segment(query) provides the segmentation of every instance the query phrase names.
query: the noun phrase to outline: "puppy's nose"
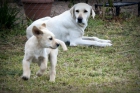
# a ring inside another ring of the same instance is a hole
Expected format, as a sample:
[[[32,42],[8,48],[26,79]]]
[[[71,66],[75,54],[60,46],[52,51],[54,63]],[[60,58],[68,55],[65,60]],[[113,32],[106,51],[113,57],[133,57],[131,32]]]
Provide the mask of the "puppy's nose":
[[[78,17],[78,23],[82,23],[82,17]]]
[[[59,44],[56,44],[57,47],[59,47]]]

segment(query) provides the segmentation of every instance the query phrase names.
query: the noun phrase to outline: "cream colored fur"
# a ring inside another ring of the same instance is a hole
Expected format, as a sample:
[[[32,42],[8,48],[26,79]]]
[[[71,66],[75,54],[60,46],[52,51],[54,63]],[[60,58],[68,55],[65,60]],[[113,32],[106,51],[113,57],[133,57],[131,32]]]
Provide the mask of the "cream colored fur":
[[[102,47],[110,46],[112,45],[110,40],[98,39],[100,38],[94,37],[90,37],[84,36],[84,31],[86,28],[88,24],[88,20],[91,15],[94,19],[95,15],[94,10],[91,8],[93,7],[85,3],[79,3],[77,4],[76,4],[70,9],[57,16],[50,18],[51,17],[46,17],[39,19],[35,21],[28,27],[26,31],[27,35],[27,38],[29,38],[33,35],[32,30],[32,29],[34,25],[38,27],[43,23],[47,24],[46,25],[46,29],[50,30],[56,37],[56,38],[65,42],[70,42],[70,46],[85,45],[90,46],[88,45],[92,45]]]
[[[29,79],[31,74],[30,67],[30,63],[33,62],[38,63],[38,64],[40,67],[39,71],[37,72],[37,76],[41,76],[43,74],[47,67],[48,58],[49,58],[51,63],[50,76],[50,81],[55,82],[56,71],[55,67],[56,69],[57,59],[58,51],[58,47],[60,44],[65,52],[67,49],[67,48],[64,42],[60,40],[56,39],[55,40],[54,34],[45,28],[46,27],[45,24],[41,24],[43,25],[40,27],[33,26],[32,32],[33,34],[34,35],[30,38],[29,38],[25,45],[25,54],[23,60],[23,74],[22,79],[27,80]]]

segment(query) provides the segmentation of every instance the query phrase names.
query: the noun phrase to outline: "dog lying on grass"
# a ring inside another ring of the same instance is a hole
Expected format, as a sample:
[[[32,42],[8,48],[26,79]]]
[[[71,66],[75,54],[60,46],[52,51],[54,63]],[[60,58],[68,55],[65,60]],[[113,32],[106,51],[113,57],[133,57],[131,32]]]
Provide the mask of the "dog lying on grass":
[[[28,40],[25,45],[25,54],[23,60],[23,74],[22,79],[24,80],[28,80],[30,77],[31,72],[30,69],[30,62],[34,62],[38,63],[39,67],[40,65],[40,69],[37,73],[37,76],[41,76],[43,74],[47,67],[47,62],[49,57],[51,64],[50,77],[50,81],[55,82],[56,70],[55,68],[57,63],[58,47],[60,44],[65,52],[67,49],[67,48],[64,42],[60,40],[54,38],[54,34],[45,28],[47,26],[44,24],[42,24],[42,26],[38,28],[35,25],[32,30],[33,36],[30,38]]]
[[[76,4],[70,9],[66,11],[59,15],[52,17],[53,18],[47,17],[41,18],[33,22],[26,30],[26,34],[27,38],[29,38],[33,35],[32,30],[33,26],[39,26],[43,23],[47,24],[46,27],[49,30],[56,36],[56,38],[61,40],[65,42],[69,42],[70,44],[70,46],[87,45],[88,46],[97,46],[101,47],[112,46],[111,40],[100,39],[97,37],[92,37],[84,36],[84,31],[88,25],[88,20],[90,16],[91,15],[94,19],[95,15],[94,10],[91,8],[93,7],[85,3],[79,3],[77,4]]]

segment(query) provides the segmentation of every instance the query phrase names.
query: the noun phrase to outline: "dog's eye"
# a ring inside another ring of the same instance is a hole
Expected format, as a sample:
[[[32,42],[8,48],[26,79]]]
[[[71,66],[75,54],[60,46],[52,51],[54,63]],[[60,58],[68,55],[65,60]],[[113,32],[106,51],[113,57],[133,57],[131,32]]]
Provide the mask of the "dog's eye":
[[[87,13],[89,11],[85,10],[84,9],[84,13]]]
[[[79,13],[79,10],[76,10],[77,13]]]
[[[52,37],[48,39],[50,40],[54,39],[52,38]]]

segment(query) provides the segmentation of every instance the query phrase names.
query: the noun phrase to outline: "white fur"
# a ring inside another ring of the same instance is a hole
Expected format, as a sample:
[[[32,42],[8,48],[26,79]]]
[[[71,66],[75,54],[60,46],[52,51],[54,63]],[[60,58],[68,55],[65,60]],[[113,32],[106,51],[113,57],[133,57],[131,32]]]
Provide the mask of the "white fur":
[[[39,67],[40,65],[40,69],[37,73],[37,76],[41,76],[44,72],[47,67],[47,65],[48,57],[49,57],[51,64],[50,77],[50,81],[54,82],[55,80],[56,72],[55,68],[57,63],[58,48],[58,44],[60,44],[65,52],[67,49],[67,48],[64,42],[60,40],[54,38],[54,34],[48,30],[44,27],[38,28],[34,26],[33,29],[33,33],[34,35],[30,38],[28,40],[25,45],[25,54],[23,60],[23,74],[22,79],[27,80],[30,78],[31,71],[30,70],[30,63],[33,62],[38,63]]]
[[[45,27],[52,32],[56,37],[56,38],[61,40],[65,42],[69,41],[70,42],[70,46],[85,45],[91,45],[103,47],[107,46],[111,46],[112,45],[110,40],[98,39],[100,38],[94,37],[84,37],[84,31],[88,24],[87,23],[90,16],[91,15],[94,19],[95,15],[94,11],[90,5],[83,3],[79,3],[75,5],[69,10],[68,10],[61,14],[52,18],[48,17],[46,17],[39,19],[35,21],[28,27],[26,31],[27,35],[27,38],[29,38],[33,35],[32,33],[32,29],[34,25],[38,27],[43,23],[44,23],[48,26]]]

